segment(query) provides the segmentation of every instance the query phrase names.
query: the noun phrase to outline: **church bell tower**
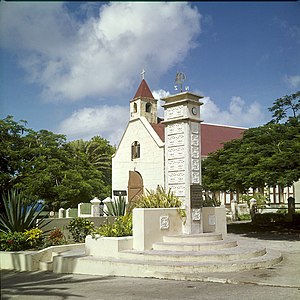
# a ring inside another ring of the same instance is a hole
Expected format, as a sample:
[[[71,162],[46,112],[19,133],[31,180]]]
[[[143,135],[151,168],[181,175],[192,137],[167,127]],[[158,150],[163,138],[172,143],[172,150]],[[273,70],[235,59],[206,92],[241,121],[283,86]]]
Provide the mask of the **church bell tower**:
[[[154,99],[154,98],[150,89],[147,83],[144,78],[145,71],[143,70],[141,74],[142,76],[142,80],[133,99],[130,102],[130,120],[133,120],[140,117],[144,117],[149,121],[147,122],[152,123],[156,124],[157,122],[157,101],[159,100]]]

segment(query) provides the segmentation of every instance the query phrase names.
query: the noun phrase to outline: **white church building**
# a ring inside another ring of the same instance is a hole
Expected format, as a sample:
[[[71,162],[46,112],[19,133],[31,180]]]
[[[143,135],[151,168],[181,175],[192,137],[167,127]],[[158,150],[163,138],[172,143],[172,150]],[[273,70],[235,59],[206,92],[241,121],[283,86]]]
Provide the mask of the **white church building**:
[[[148,190],[154,190],[159,186],[166,187],[165,161],[166,157],[165,152],[165,125],[162,119],[157,116],[157,104],[158,100],[154,99],[151,91],[145,79],[142,80],[133,98],[130,102],[130,119],[114,155],[112,159],[112,183],[113,197],[119,195],[127,196],[128,201],[132,201],[136,197]],[[208,154],[217,150],[223,147],[223,143],[235,139],[241,138],[245,128],[211,124],[199,122],[199,148],[201,155],[201,159],[205,158]],[[276,203],[286,202],[286,200],[289,196],[295,196],[295,192],[294,188],[287,189],[284,199],[279,199],[278,196],[283,194],[275,188],[270,191],[271,202]],[[219,195],[222,204],[229,204],[237,195],[222,193]]]

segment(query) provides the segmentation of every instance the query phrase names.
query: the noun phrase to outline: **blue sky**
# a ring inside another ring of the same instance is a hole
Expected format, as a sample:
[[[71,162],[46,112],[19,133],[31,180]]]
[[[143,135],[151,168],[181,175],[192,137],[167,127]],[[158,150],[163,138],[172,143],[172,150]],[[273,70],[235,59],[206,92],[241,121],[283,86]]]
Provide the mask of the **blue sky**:
[[[18,120],[27,120],[29,127],[35,130],[45,129],[58,133],[66,134],[69,140],[82,138],[87,140],[96,135],[100,135],[114,144],[118,142],[129,118],[129,102],[134,95],[141,80],[140,71],[146,70],[145,78],[156,98],[176,93],[173,85],[176,72],[184,72],[190,91],[203,95],[202,118],[205,122],[245,127],[256,127],[269,121],[271,116],[267,109],[277,98],[298,91],[300,86],[300,2],[294,2],[151,2],[112,2],[46,2],[2,2],[0,4],[0,102],[0,119],[12,114]]]

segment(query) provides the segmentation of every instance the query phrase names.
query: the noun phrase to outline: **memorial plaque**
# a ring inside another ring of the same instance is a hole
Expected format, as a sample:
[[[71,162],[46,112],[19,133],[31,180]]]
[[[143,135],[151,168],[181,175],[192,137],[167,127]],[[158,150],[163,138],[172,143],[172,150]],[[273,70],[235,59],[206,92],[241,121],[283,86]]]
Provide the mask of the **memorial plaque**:
[[[127,191],[125,190],[113,190],[113,195],[116,196],[127,196]]]
[[[203,206],[202,190],[202,186],[197,184],[193,185],[190,185],[190,196],[191,208],[195,209],[200,208]]]

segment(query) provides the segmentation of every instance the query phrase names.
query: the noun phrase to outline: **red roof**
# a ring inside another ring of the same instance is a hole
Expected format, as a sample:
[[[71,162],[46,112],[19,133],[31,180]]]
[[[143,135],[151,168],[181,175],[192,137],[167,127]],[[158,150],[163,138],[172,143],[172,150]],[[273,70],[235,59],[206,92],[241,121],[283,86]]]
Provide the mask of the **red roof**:
[[[214,152],[223,147],[224,143],[234,139],[242,138],[243,133],[245,130],[245,128],[241,128],[228,126],[224,125],[218,125],[203,123],[200,124],[201,134],[201,155],[206,156],[210,153]],[[164,128],[164,124],[160,123],[156,124],[151,124],[151,125],[158,135],[163,142],[165,141]]]
[[[206,157],[210,153],[214,152],[219,149],[222,148],[224,143],[234,139],[238,139],[242,138],[243,133],[245,130],[245,128],[232,127],[223,125],[219,125],[207,124],[203,123],[200,125],[201,131],[201,146],[202,144],[201,155]]]
[[[151,91],[148,86],[148,85],[145,80],[144,78],[141,82],[139,87],[134,97],[134,99],[137,98],[151,98],[155,99],[154,98]]]
[[[155,123],[151,123],[151,125],[157,134],[164,143],[165,139],[165,128],[164,124],[160,123],[154,124]]]

